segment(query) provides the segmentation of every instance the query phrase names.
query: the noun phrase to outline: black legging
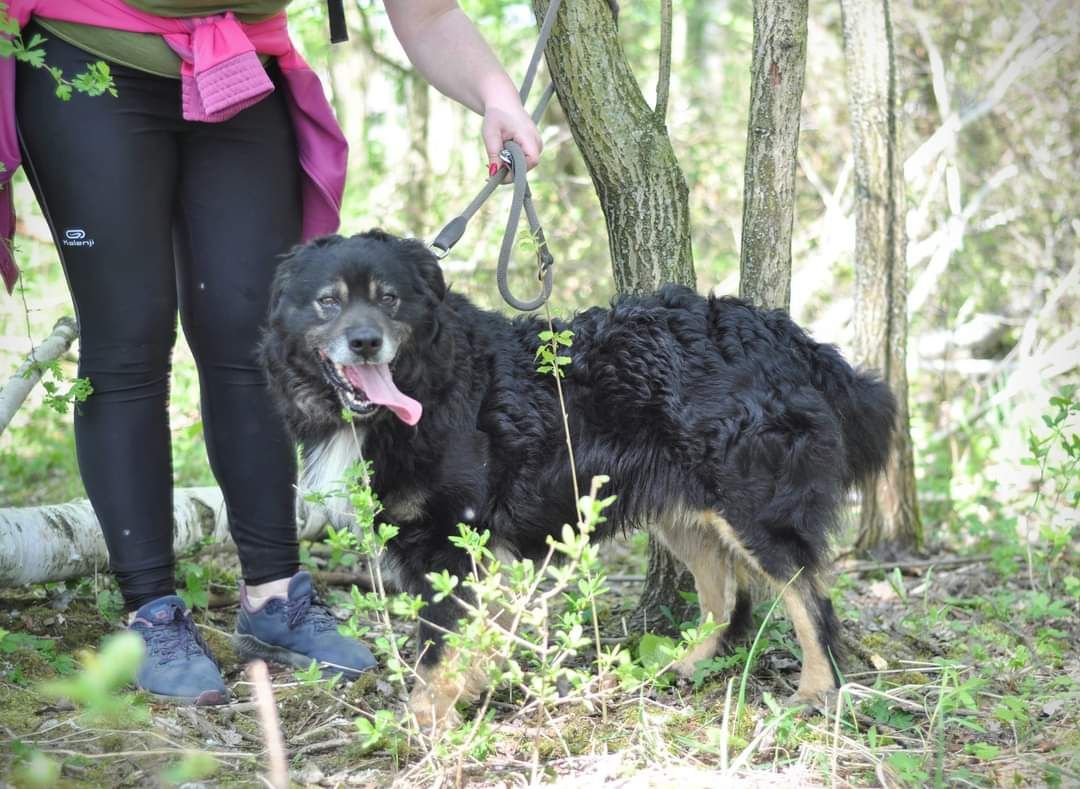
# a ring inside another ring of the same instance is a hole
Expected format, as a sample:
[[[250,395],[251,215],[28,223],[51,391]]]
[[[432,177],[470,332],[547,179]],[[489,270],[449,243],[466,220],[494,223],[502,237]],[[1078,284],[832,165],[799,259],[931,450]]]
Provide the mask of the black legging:
[[[181,115],[179,82],[110,63],[119,97],[75,95],[68,103],[54,97],[54,81],[46,72],[20,63],[17,72],[17,118],[25,169],[57,243],[80,326],[79,375],[89,378],[94,393],[75,411],[75,437],[82,480],[104,531],[112,568],[129,610],[174,590],[172,468],[167,403],[177,310],[199,371],[203,425],[210,465],[225,495],[230,526],[246,581],[253,584],[291,576],[299,566],[294,506],[295,454],[269,399],[264,375],[253,356],[277,258],[300,239],[300,178],[294,137],[281,89],[224,123],[186,122]],[[99,58],[52,37],[45,45],[45,60],[71,77]],[[25,34],[45,32],[33,24]]]

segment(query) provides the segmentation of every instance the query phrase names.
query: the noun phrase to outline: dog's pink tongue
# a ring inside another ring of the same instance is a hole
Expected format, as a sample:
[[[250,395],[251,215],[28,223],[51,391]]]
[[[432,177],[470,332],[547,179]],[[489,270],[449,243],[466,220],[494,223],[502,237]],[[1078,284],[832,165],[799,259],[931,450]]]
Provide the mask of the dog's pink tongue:
[[[365,364],[356,366],[346,366],[344,370],[351,384],[363,391],[367,399],[374,403],[390,408],[397,417],[409,425],[416,425],[422,414],[422,405],[417,401],[401,393],[394,383],[387,364]]]

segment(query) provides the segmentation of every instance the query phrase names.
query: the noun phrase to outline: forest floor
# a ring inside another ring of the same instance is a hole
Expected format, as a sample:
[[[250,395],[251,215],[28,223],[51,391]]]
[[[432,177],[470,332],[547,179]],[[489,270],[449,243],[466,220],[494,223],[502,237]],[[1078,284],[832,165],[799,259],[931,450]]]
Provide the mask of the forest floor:
[[[404,711],[402,693],[379,673],[337,689],[276,670],[273,681],[294,786],[509,786],[549,783],[567,787],[772,785],[897,786],[1078,786],[1080,777],[1080,560],[1054,569],[1059,585],[1028,575],[1022,556],[1006,550],[990,556],[940,557],[938,566],[915,562],[905,567],[848,562],[837,575],[834,596],[847,644],[844,690],[836,707],[825,711],[785,706],[797,680],[797,648],[785,617],[768,620],[748,680],[744,714],[725,714],[725,696],[744,667],[723,662],[697,685],[661,681],[631,694],[612,689],[603,706],[555,705],[539,727],[509,693],[494,696],[491,719],[464,748],[460,734],[435,743],[381,734],[368,724],[379,710]],[[116,594],[103,579],[0,592],[0,780],[19,786],[264,785],[265,747],[248,685],[228,643],[236,608],[229,560],[219,554],[201,562],[185,561],[186,591],[207,604],[196,616],[233,689],[234,703],[222,708],[174,708],[142,699],[106,719],[91,720],[86,707],[46,693],[44,681],[79,673],[78,654],[116,628]],[[609,636],[635,605],[642,573],[641,544],[607,551],[611,586],[602,610]],[[326,599],[342,602],[347,572],[317,574]],[[769,600],[756,610],[759,624]]]

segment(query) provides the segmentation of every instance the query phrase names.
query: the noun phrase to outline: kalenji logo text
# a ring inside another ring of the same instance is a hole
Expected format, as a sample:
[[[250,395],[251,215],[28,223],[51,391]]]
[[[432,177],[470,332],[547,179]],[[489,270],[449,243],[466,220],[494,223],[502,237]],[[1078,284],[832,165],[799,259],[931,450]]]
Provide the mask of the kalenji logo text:
[[[94,240],[86,237],[86,231],[80,228],[65,229],[62,241],[63,246],[76,247],[92,247],[96,244]]]

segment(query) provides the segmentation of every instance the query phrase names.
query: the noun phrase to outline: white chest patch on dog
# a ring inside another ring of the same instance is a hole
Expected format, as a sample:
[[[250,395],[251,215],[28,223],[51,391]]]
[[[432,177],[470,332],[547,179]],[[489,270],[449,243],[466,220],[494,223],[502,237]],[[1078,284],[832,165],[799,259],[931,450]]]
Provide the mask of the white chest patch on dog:
[[[345,512],[348,508],[347,496],[342,495],[346,487],[346,473],[350,466],[362,459],[362,450],[365,433],[363,429],[352,426],[345,426],[326,441],[313,447],[306,455],[306,460],[299,487],[301,494],[313,493],[330,494],[324,505],[333,512]]]

